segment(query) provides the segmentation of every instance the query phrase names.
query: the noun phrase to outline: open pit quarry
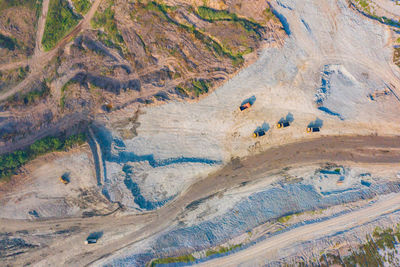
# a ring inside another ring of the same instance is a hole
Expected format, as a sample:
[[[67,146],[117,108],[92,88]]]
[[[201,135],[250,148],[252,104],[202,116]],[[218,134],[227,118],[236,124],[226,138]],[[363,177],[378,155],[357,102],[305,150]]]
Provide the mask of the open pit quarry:
[[[8,60],[0,60],[0,70],[3,74],[21,66],[31,68],[23,79],[13,78],[0,84],[0,153],[5,155],[17,149],[21,149],[48,135],[85,133],[86,142],[40,155],[25,163],[0,184],[0,266],[357,266],[400,266],[400,72],[397,51],[400,45],[400,5],[390,0],[318,0],[192,1],[156,1],[149,4],[96,0],[66,36],[47,52],[41,45],[49,0],[41,5],[35,34],[29,38],[30,55],[26,59],[16,47]],[[96,27],[98,13],[106,14],[115,9],[116,26],[122,39],[104,40],[108,27]],[[204,45],[208,42],[218,45],[218,41],[239,51],[246,45],[252,48],[240,60],[225,52],[217,57]],[[32,103],[9,97],[16,93],[20,97],[32,84],[41,84],[49,90]],[[166,56],[165,49],[147,39],[162,36],[160,42],[169,45],[186,41],[191,45],[174,47],[175,52]],[[240,44],[228,39],[219,26],[239,35]],[[223,23],[210,15],[202,15],[201,9],[224,14]],[[150,21],[163,27],[144,28]],[[0,37],[7,33],[7,27],[0,25]],[[275,18],[261,22],[265,19],[262,10]],[[239,32],[241,25],[246,25],[248,31]],[[200,39],[191,40],[191,33]],[[245,110],[238,108],[249,103]]]

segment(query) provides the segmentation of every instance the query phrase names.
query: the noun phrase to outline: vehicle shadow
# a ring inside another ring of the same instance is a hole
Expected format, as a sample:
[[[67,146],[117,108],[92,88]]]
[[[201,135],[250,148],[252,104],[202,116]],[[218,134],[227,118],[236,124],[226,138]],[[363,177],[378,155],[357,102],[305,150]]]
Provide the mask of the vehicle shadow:
[[[243,105],[247,103],[250,103],[248,104],[253,105],[255,103],[256,99],[256,98],[254,95],[244,100],[242,100],[244,101],[240,104]]]

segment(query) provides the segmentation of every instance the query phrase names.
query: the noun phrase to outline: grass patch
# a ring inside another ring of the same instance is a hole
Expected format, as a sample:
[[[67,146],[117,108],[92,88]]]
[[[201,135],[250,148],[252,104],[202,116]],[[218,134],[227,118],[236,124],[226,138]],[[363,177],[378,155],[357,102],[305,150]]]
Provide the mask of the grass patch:
[[[227,247],[220,247],[216,250],[210,250],[206,251],[206,257],[208,257],[212,255],[219,254],[223,254],[233,250],[237,248],[239,248],[243,245],[242,244],[238,244],[233,246]]]
[[[246,19],[238,17],[235,13],[231,13],[225,10],[216,10],[205,6],[201,6],[197,8],[197,15],[201,18],[210,22],[225,20],[230,21],[234,21],[240,24],[247,32],[251,32],[256,34],[258,37],[262,37],[258,31],[262,26],[254,21],[250,21]]]
[[[196,79],[192,81],[192,84],[193,86],[191,90],[194,92],[197,97],[202,94],[208,93],[210,85],[209,84],[209,83],[204,80],[200,79],[198,80]]]
[[[234,14],[224,10],[216,10],[205,6],[201,6],[197,8],[197,13],[202,19],[210,21],[210,22],[218,20],[232,20],[238,17]]]
[[[206,45],[207,48],[215,54],[215,56],[223,56],[227,57],[231,59],[234,66],[240,66],[244,62],[243,55],[250,51],[246,51],[241,53],[234,53],[229,49],[220,44],[217,40],[206,34],[192,25],[188,25],[180,23],[169,16],[169,12],[174,11],[175,8],[168,6],[164,4],[160,4],[154,1],[150,1],[146,5],[140,4],[142,8],[146,10],[151,11],[155,13],[163,19],[168,22],[173,24],[194,35],[194,37]],[[209,20],[208,17],[214,18],[219,16],[224,18],[227,17],[226,19],[214,19],[217,20],[229,20],[234,21],[242,25],[248,31],[254,31],[259,37],[259,33],[254,29],[258,29],[259,25],[255,23],[249,21],[238,17],[234,14],[226,11],[219,11],[215,10],[205,7],[199,7],[199,8],[204,16],[203,20]],[[211,14],[214,13],[221,15],[206,15],[208,11]],[[131,17],[133,18],[137,15],[133,14],[132,13]],[[197,14],[200,18],[201,16],[197,10]]]
[[[0,91],[4,87],[11,84],[17,83],[25,79],[29,72],[29,66],[25,66],[27,67],[21,67],[13,70],[5,71],[0,71]]]
[[[400,47],[396,47],[398,48],[394,48],[393,57],[393,61],[399,68],[400,66]]]
[[[377,226],[372,234],[373,235],[367,235],[367,241],[363,244],[361,244],[359,248],[351,252],[349,255],[340,257],[340,256],[330,253],[321,256],[320,263],[325,262],[329,265],[340,263],[340,265],[349,266],[382,266],[386,265],[391,266],[397,266],[396,256],[397,252],[395,246],[400,240],[400,235],[399,228],[395,229],[388,228],[384,230]]]
[[[68,5],[68,2],[65,0],[50,0],[49,8],[46,20],[44,32],[42,42],[43,48],[47,51],[51,50],[71,29],[77,25],[80,18],[76,15],[75,15]]]
[[[150,266],[153,267],[157,266],[159,264],[176,263],[183,262],[187,263],[195,261],[195,258],[190,254],[181,256],[177,257],[174,257],[162,258],[154,260],[151,262]]]
[[[75,10],[82,15],[86,14],[89,10],[91,6],[91,2],[88,0],[72,0]]]
[[[24,105],[26,106],[31,105],[38,102],[41,99],[50,95],[50,89],[45,81],[42,81],[38,90],[33,90],[29,92],[22,94],[16,94],[7,99],[7,101],[5,105],[7,107],[11,107]]]
[[[71,135],[67,137],[47,137],[36,141],[31,145],[27,148],[23,150],[17,150],[11,153],[0,155],[0,180],[9,178],[16,173],[18,169],[29,161],[34,159],[39,156],[50,152],[57,151],[64,151],[76,145],[80,145],[86,142],[86,134],[78,134],[76,135]]]
[[[290,220],[293,216],[294,215],[286,215],[288,216],[284,216],[277,219],[279,220],[276,220],[280,223],[285,223]]]
[[[65,100],[66,96],[65,92],[70,84],[73,82],[69,81],[67,83],[63,85],[61,89],[61,93],[60,104],[61,110],[64,110],[65,106]]]
[[[91,21],[92,28],[103,28],[105,32],[98,31],[98,36],[101,41],[108,47],[117,48],[121,52],[125,54],[127,53],[127,49],[125,45],[124,40],[117,27],[115,16],[115,12],[113,8],[114,2],[109,0],[109,6],[102,12],[97,11]]]
[[[30,9],[34,9],[39,1],[33,0],[0,0],[0,11],[13,7],[18,7],[22,6],[26,7]]]

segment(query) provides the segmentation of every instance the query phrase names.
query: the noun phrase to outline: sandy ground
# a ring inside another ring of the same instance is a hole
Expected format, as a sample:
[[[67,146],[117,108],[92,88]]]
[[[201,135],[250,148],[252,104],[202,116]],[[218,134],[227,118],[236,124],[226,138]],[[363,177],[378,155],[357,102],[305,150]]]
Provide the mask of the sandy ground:
[[[117,128],[109,127],[100,139],[106,146],[112,160],[106,159],[106,179],[105,188],[113,201],[120,201],[134,209],[153,208],[161,203],[169,200],[200,177],[230,161],[231,157],[252,155],[268,147],[322,135],[368,134],[397,135],[400,129],[398,115],[400,111],[398,68],[391,63],[390,31],[385,26],[366,18],[349,8],[346,1],[287,1],[270,2],[287,23],[286,30],[289,35],[283,48],[272,48],[264,50],[256,63],[245,69],[214,92],[195,103],[172,102],[164,105],[144,108],[137,122],[140,126],[136,130],[139,135],[132,139],[125,139],[120,136]],[[126,186],[127,181],[137,187],[148,205],[140,203],[133,197],[123,197],[133,193]],[[255,99],[254,106],[243,112],[238,111],[239,105],[248,98]],[[321,133],[307,134],[306,127],[313,123],[322,125]],[[267,130],[266,136],[256,139],[251,138],[253,131],[261,127]],[[277,130],[276,123],[282,119],[291,120],[291,127]],[[392,90],[389,94],[372,100],[370,94],[384,90]],[[127,107],[125,114],[134,113]]]
[[[82,151],[76,149],[68,152],[54,153],[45,156],[31,162],[25,168],[25,174],[15,178],[12,185],[3,185],[1,189],[1,197],[0,218],[26,219],[30,219],[60,217],[81,216],[84,212],[106,212],[112,210],[114,206],[106,200],[97,186],[97,182],[95,174],[92,156],[89,148],[85,147]],[[63,175],[67,175],[70,182],[66,186],[58,179]],[[3,187],[12,187],[11,189]]]
[[[302,165],[331,162],[348,166],[341,170],[346,178],[343,185],[347,188],[359,187],[363,178],[349,168],[355,164],[387,166],[391,173],[382,172],[382,177],[394,176],[400,160],[399,117],[399,73],[391,61],[390,32],[386,27],[364,17],[348,8],[346,1],[284,0],[270,2],[282,18],[289,36],[283,48],[271,48],[262,52],[258,61],[242,71],[219,89],[195,103],[172,102],[165,105],[145,108],[138,120],[137,136],[131,139],[123,139],[116,128],[98,128],[95,132],[104,156],[104,184],[100,190],[113,201],[118,201],[128,208],[126,213],[119,210],[111,215],[88,218],[77,217],[42,220],[15,220],[29,217],[25,215],[34,209],[42,217],[78,216],[85,208],[74,205],[61,204],[53,199],[79,198],[79,190],[95,186],[93,162],[85,154],[77,153],[38,164],[31,170],[32,178],[28,182],[31,188],[17,187],[18,194],[8,194],[0,210],[0,231],[15,233],[26,230],[30,235],[44,233],[50,236],[43,244],[32,239],[38,246],[21,255],[5,259],[6,264],[22,265],[29,263],[39,266],[60,265],[78,266],[91,264],[96,266],[108,263],[132,264],[135,255],[145,252],[166,234],[178,229],[180,216],[193,202],[243,186],[242,190],[253,193],[260,187],[252,181],[261,180],[267,185],[274,182],[272,173],[289,166],[298,167]],[[292,243],[300,236],[304,240],[312,240],[377,219],[384,214],[400,209],[400,195],[394,193],[367,207],[323,222],[296,228],[260,243],[240,253],[205,264],[223,266],[263,255],[263,251],[280,248]],[[329,193],[338,189],[337,180],[341,178],[331,176],[314,178],[310,176],[302,181],[317,188],[318,194]],[[83,244],[84,238],[92,231],[102,232],[103,236],[98,244],[89,247]],[[321,133],[306,134],[305,127],[316,120],[322,124]],[[210,204],[209,209],[217,208],[216,215],[231,210],[237,200],[231,197],[232,206]],[[243,101],[254,96],[255,102],[249,110],[240,113],[237,108]],[[71,185],[64,186],[55,177],[66,171],[71,172]],[[258,126],[268,130],[266,136],[255,140],[250,136]],[[290,120],[292,124],[289,128],[277,129],[274,124],[282,118]],[[369,94],[390,88],[388,95],[371,100]],[[96,1],[80,26],[88,22],[101,1]],[[77,227],[76,231],[60,238],[53,232]],[[198,215],[187,213],[187,221]],[[214,216],[204,216],[204,221],[211,221]],[[127,107],[126,114],[134,114]]]
[[[303,165],[312,163],[329,161],[334,162],[351,162],[383,164],[396,163],[400,160],[400,140],[396,138],[370,136],[372,137],[329,137],[312,140],[307,142],[295,143],[272,149],[253,157],[229,165],[220,171],[194,184],[174,200],[155,211],[138,215],[123,215],[119,213],[103,217],[60,219],[56,219],[41,221],[31,221],[0,219],[0,232],[12,232],[24,230],[38,233],[42,232],[51,233],[57,230],[68,229],[74,226],[80,229],[75,233],[62,239],[56,238],[44,246],[12,259],[14,264],[35,263],[39,266],[63,263],[67,265],[84,265],[97,260],[105,255],[112,255],[117,258],[125,257],[134,251],[129,245],[154,237],[174,226],[176,216],[188,205],[194,201],[252,180],[267,176],[270,171],[293,165]],[[104,237],[100,243],[94,246],[87,246],[83,244],[85,237],[92,231],[104,231]],[[380,154],[380,150],[389,152]],[[111,260],[107,258],[103,260],[108,262]],[[71,249],[65,250],[65,246]],[[94,264],[99,265],[100,261]]]
[[[400,5],[396,4],[396,1],[390,0],[373,0],[373,2],[379,6],[381,8],[385,10],[385,11],[390,13],[396,16],[400,16]]]
[[[237,266],[245,262],[253,262],[250,264],[260,265],[265,261],[265,256],[272,252],[273,253],[282,248],[293,245],[293,242],[304,242],[309,240],[313,240],[348,229],[359,226],[368,222],[372,221],[380,216],[396,211],[400,204],[400,195],[392,195],[377,202],[368,207],[364,208],[352,213],[341,216],[319,223],[312,224],[297,228],[293,230],[270,238],[257,244],[250,248],[231,255],[228,257],[219,258],[199,265],[200,266]],[[264,259],[257,262],[256,258],[262,256]]]

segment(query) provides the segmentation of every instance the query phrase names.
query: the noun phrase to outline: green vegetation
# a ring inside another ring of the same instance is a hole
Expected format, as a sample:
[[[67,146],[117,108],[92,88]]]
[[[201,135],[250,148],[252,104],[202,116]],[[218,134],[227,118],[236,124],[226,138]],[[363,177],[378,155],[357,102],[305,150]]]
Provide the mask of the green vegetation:
[[[364,10],[369,12],[370,13],[369,1],[367,0],[356,0],[356,1]]]
[[[375,13],[373,6],[369,5],[370,4],[370,0],[353,0],[355,1],[355,5],[363,12],[369,16],[371,18],[379,21],[387,25],[396,27],[400,27],[400,21],[396,21],[389,18],[383,16],[381,17],[377,16]]]
[[[205,6],[201,6],[197,9],[197,13],[201,18],[213,22],[211,21],[222,20],[233,20],[237,19],[237,15],[224,10],[216,10]]]
[[[65,0],[50,0],[49,9],[46,19],[45,28],[42,41],[42,45],[46,51],[51,50],[71,29],[77,25],[80,18],[76,15],[73,12],[68,5],[68,2]]]
[[[272,19],[275,20],[278,18],[275,16],[270,8],[271,7],[268,7],[264,10],[263,14],[266,19],[266,21],[268,21]]]
[[[39,156],[49,152],[58,151],[64,151],[74,146],[83,144],[86,140],[86,134],[78,134],[76,135],[72,135],[68,137],[48,137],[38,140],[24,150],[18,150],[11,153],[0,155],[0,180],[8,178],[15,174],[19,168],[29,161],[34,159]]]
[[[88,0],[72,0],[74,6],[76,11],[82,15],[86,14],[89,10],[91,6],[91,2]]]
[[[16,50],[14,49],[19,47],[18,43],[16,39],[12,37],[10,37],[0,34],[0,46],[1,48],[5,48],[11,51],[12,51]]]
[[[175,89],[180,95],[185,96],[193,95],[194,93],[194,96],[198,97],[203,94],[208,93],[209,89],[212,85],[208,82],[206,80],[200,79],[194,79],[188,87],[181,86],[177,86]]]
[[[30,9],[34,9],[38,3],[40,1],[32,0],[0,0],[0,11],[13,7],[23,6],[28,8]]]
[[[25,66],[27,67],[22,67],[12,70],[4,71],[0,71],[0,88],[1,90],[4,86],[16,83],[24,79],[27,75],[29,71],[29,66]]]
[[[100,31],[98,33],[98,37],[103,43],[109,47],[113,47],[118,49],[122,52],[127,52],[127,50],[123,38],[118,29],[115,18],[115,12],[113,8],[113,1],[109,1],[109,6],[102,12],[97,11],[91,21],[92,28],[104,28],[105,33]]]
[[[278,221],[280,223],[285,223],[290,220],[293,216],[293,213],[292,215],[288,215],[283,217],[278,218],[277,222]]]
[[[202,94],[207,93],[208,93],[209,89],[209,82],[208,84],[205,80],[199,79],[201,80],[198,80],[197,79],[192,81],[192,85],[193,85],[192,89],[196,95],[197,97]]]
[[[203,19],[211,22],[216,21],[223,20],[227,20],[234,21],[241,25],[246,31],[254,33],[259,37],[260,37],[258,30],[263,27],[257,23],[243,18],[239,18],[235,13],[231,13],[227,11],[223,10],[216,10],[208,7],[202,6],[200,6],[197,10],[197,15]]]
[[[216,40],[210,36],[204,33],[200,30],[191,25],[182,24],[175,20],[170,17],[169,12],[173,11],[175,7],[172,7],[152,1],[147,3],[146,5],[140,4],[142,8],[146,10],[151,11],[155,13],[161,18],[168,22],[173,24],[194,35],[194,37],[203,43],[211,51],[217,56],[225,56],[231,59],[233,63],[233,65],[238,66],[244,62],[243,55],[250,51],[246,51],[241,53],[235,53],[230,50],[222,45]],[[224,14],[229,14],[230,18],[226,20],[231,20],[236,22],[242,25],[248,31],[256,32],[257,36],[259,33],[254,29],[258,29],[259,25],[244,19],[238,18],[235,14],[224,11],[218,11],[204,7],[203,8],[199,7],[199,9],[203,10],[202,12],[208,12],[204,10],[211,10],[210,13],[214,12],[218,14],[221,12]],[[208,20],[207,14],[206,17],[202,19]],[[134,13],[131,17],[135,17]],[[221,15],[214,15],[217,16],[223,16]]]
[[[395,49],[394,47],[393,61],[399,68],[400,66],[400,47],[396,47]]]
[[[208,257],[215,254],[223,254],[228,252],[237,248],[239,248],[243,245],[241,244],[237,244],[237,245],[226,247],[220,247],[216,250],[208,250],[206,253],[206,257]]]
[[[398,227],[394,230],[390,228],[383,230],[381,228],[377,227],[371,235],[367,235],[367,241],[360,246],[358,250],[352,251],[350,255],[340,257],[340,256],[330,253],[321,256],[320,261],[323,264],[320,266],[329,266],[333,264],[337,264],[347,266],[384,266],[385,264],[391,266],[399,266],[395,256],[397,253],[395,246],[395,244],[399,242],[400,238],[400,232]]]
[[[155,267],[157,264],[161,264],[174,263],[184,262],[186,263],[195,261],[195,258],[190,254],[186,255],[185,255],[177,257],[173,257],[163,258],[157,259],[152,261],[150,265],[151,267]]]
[[[14,106],[29,105],[36,103],[37,103],[38,100],[43,98],[49,95],[50,93],[50,89],[47,84],[46,81],[42,81],[39,88],[35,90],[33,90],[24,94],[16,94],[11,97],[7,99],[6,106],[10,107]]]

